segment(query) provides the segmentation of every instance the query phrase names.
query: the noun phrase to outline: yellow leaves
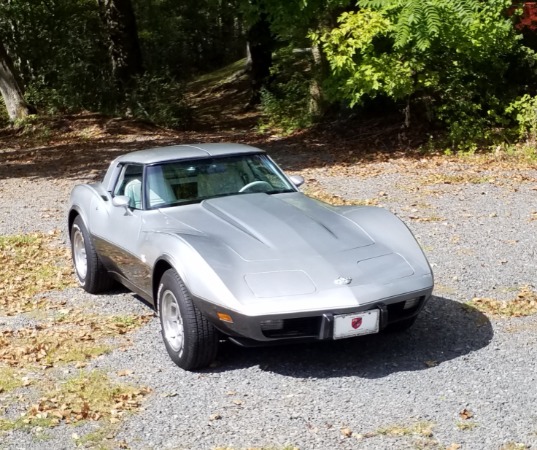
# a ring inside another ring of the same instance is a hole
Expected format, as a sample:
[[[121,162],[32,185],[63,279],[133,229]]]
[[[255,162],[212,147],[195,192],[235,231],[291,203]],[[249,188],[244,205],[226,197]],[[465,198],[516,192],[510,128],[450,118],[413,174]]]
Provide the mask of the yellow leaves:
[[[455,174],[434,173],[428,176],[423,180],[423,184],[429,185],[440,184],[473,184],[494,183],[496,182],[495,178],[481,175],[479,171],[471,170]]]
[[[55,426],[61,422],[68,423],[74,423],[84,420],[96,421],[104,419],[116,424],[125,413],[139,410],[143,400],[151,391],[147,388],[137,388],[129,385],[112,382],[104,373],[97,371],[90,372],[80,372],[78,376],[71,379],[42,396],[37,403],[31,406],[23,417],[23,422],[30,425],[37,420],[47,420],[48,426]]]
[[[62,289],[74,285],[68,249],[57,244],[58,232],[47,233],[36,233],[27,235],[5,236],[0,236],[0,281],[0,309],[7,315],[13,315],[39,308],[52,307],[52,305],[44,305],[46,301],[32,298],[38,293]]]
[[[59,319],[53,319],[38,326],[16,330],[3,330],[0,334],[0,361],[12,367],[16,367],[36,365],[43,368],[52,367],[60,363],[77,362],[82,362],[111,351],[109,347],[96,341],[100,338],[121,335],[133,330],[148,322],[152,316],[103,317],[99,316],[88,316],[79,311],[68,310],[68,314],[61,315]]]
[[[519,317],[537,314],[537,293],[532,290],[529,286],[523,286],[515,298],[509,301],[502,301],[491,298],[473,298],[468,304],[482,312],[496,316],[503,317]]]
[[[374,199],[367,199],[363,200],[355,199],[348,200],[336,195],[330,193],[321,188],[317,183],[313,182],[304,188],[304,193],[308,196],[326,203],[336,206],[348,205],[367,206],[373,206],[378,204],[378,200]]]

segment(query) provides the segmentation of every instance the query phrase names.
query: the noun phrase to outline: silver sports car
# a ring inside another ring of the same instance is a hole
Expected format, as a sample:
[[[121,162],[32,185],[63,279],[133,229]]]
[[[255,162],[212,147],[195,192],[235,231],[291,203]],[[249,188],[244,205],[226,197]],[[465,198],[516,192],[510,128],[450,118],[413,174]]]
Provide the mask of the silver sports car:
[[[403,330],[411,326],[433,290],[433,276],[428,261],[409,229],[395,216],[380,207],[335,207],[307,197],[297,189],[305,181],[299,176],[287,177],[263,151],[246,145],[230,144],[181,145],[137,151],[119,157],[112,162],[102,182],[75,186],[71,194],[68,223],[76,275],[82,287],[90,293],[102,292],[118,281],[153,305],[159,312],[165,346],[172,360],[183,369],[191,370],[209,365],[215,357],[220,340],[224,337],[240,345],[261,345],[275,343],[349,338],[378,332],[386,329]]]

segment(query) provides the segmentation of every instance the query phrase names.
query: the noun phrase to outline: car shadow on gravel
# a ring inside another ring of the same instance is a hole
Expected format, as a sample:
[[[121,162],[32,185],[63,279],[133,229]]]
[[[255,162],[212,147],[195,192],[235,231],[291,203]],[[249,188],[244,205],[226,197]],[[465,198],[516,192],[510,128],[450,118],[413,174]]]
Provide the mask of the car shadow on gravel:
[[[325,341],[312,344],[256,348],[243,348],[228,344],[224,345],[219,354],[217,365],[208,371],[215,372],[222,372],[254,366],[258,366],[263,370],[294,377],[325,378],[347,376],[357,376],[365,378],[379,378],[387,376],[395,372],[425,370],[453,359],[458,358],[485,347],[489,344],[493,336],[492,324],[484,314],[459,302],[441,297],[433,296],[413,327],[402,333],[384,333],[337,341]]]

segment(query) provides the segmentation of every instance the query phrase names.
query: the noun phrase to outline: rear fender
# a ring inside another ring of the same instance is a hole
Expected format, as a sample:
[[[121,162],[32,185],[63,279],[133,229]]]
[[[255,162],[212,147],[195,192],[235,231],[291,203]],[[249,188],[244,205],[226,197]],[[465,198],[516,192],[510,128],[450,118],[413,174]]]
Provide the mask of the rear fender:
[[[86,225],[91,233],[90,227],[92,211],[100,204],[105,205],[105,199],[110,202],[109,198],[100,186],[100,182],[95,184],[90,184],[78,185],[73,188],[70,198],[70,206],[68,216],[68,224],[69,234],[73,222],[76,216],[81,216],[83,221]]]

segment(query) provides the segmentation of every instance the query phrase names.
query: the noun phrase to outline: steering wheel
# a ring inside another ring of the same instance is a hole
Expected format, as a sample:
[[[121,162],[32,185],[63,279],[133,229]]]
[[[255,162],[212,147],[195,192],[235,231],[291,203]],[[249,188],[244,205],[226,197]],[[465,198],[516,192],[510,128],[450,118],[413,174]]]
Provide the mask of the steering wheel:
[[[255,186],[263,186],[261,185],[268,187],[269,190],[273,188],[272,187],[268,182],[264,181],[257,180],[247,184],[240,189],[239,192],[240,193],[244,192],[250,189]]]

